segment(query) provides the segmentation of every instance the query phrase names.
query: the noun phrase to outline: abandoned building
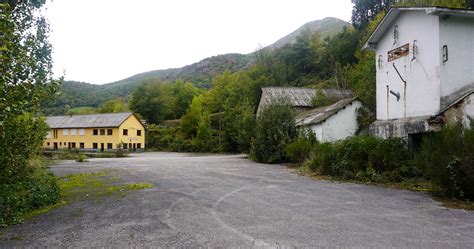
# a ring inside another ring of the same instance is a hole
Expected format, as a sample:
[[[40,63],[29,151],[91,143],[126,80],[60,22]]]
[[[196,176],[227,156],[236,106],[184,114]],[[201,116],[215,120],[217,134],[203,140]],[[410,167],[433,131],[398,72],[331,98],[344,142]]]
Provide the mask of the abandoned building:
[[[354,97],[354,93],[348,90],[303,88],[293,87],[266,87],[262,89],[262,94],[258,108],[257,115],[265,108],[272,104],[284,101],[293,106],[297,114],[296,121],[297,126],[310,128],[315,134],[318,141],[325,142],[331,142],[343,139],[349,136],[353,136],[358,129],[357,118],[357,109],[361,107],[361,102]],[[317,94],[320,90],[326,97],[336,103],[326,106],[313,108],[312,101]]]
[[[331,105],[317,108],[315,109],[300,113],[296,116],[296,122],[297,126],[303,126],[311,129],[315,134],[318,141],[323,142],[332,142],[344,139],[351,136],[354,136],[358,129],[357,114],[357,110],[362,107],[362,103],[355,97],[351,98],[343,99]]]
[[[47,117],[46,122],[49,128],[48,132],[43,144],[43,148],[55,150],[64,149],[72,149],[83,150],[100,151],[120,149],[137,150],[141,150],[145,148],[145,127],[137,117],[132,113],[117,113],[84,115],[77,115],[57,116]]]
[[[318,91],[322,91],[323,94],[329,99],[335,99],[337,100],[354,97],[354,93],[348,90],[330,89],[319,89],[299,87],[262,87],[262,93],[257,112],[257,115],[265,108],[269,105],[283,101],[287,101],[291,105],[292,105],[297,113],[299,113],[313,109],[312,102]]]
[[[425,8],[412,7],[408,8],[391,8],[364,45],[365,50],[375,51],[376,63],[376,121],[370,126],[370,133],[376,136],[384,138],[394,137],[409,138],[414,134],[437,131],[447,123],[454,122],[462,123],[465,127],[469,127],[474,114],[474,11],[434,7]]]

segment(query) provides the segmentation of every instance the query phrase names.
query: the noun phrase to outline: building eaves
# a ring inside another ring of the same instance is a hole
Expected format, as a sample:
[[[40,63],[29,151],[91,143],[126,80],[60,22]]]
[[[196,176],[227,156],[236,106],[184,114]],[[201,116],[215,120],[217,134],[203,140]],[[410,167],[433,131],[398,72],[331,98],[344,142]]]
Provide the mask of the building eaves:
[[[395,8],[391,8],[387,13],[380,23],[378,24],[376,28],[372,33],[364,44],[362,48],[364,50],[374,51],[376,47],[377,42],[382,38],[386,31],[396,19],[397,19],[401,12],[406,11],[424,11],[428,15],[451,16],[456,16],[474,18],[474,11],[465,9],[460,9],[440,7],[399,7]]]
[[[327,106],[321,107],[311,110],[298,114],[296,118],[296,123],[298,126],[302,125],[317,124],[322,122],[326,120],[337,113],[342,109],[351,104],[358,98],[353,96],[353,98],[349,98],[341,100],[331,105]]]

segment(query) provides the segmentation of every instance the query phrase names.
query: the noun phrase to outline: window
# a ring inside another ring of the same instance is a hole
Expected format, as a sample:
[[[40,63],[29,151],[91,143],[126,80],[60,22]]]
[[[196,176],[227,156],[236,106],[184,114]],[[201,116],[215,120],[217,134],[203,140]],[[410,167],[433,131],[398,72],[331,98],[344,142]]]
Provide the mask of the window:
[[[67,136],[68,134],[68,129],[63,129],[63,136]]]
[[[128,148],[128,144],[126,143],[123,144],[123,149],[127,149]]]
[[[124,129],[123,131],[123,135],[126,136],[128,136],[128,129]]]
[[[79,129],[79,134],[80,136],[84,136],[85,134],[85,130],[83,129]]]
[[[76,148],[76,143],[74,142],[71,143],[71,148],[74,149]]]
[[[443,59],[443,63],[447,62],[449,58],[448,57],[448,47],[449,46],[445,45],[443,47],[443,53],[442,57]]]
[[[141,149],[141,143],[137,143],[137,149]]]
[[[98,143],[93,143],[93,149],[98,149]]]
[[[137,130],[137,136],[141,136],[141,130]]]
[[[107,149],[110,149],[108,150],[113,149],[113,144],[111,143],[107,143]]]
[[[62,142],[60,142],[59,145],[62,146]]]
[[[84,143],[82,142],[78,145],[80,145],[80,149],[84,149],[85,147]]]
[[[48,131],[46,135],[46,138],[49,139],[51,138],[51,131]]]
[[[101,136],[105,135],[105,129],[100,129],[100,134]]]
[[[111,129],[107,129],[107,134],[108,136],[113,135],[113,130]]]
[[[93,135],[98,135],[98,129],[93,129]]]
[[[77,134],[77,130],[75,129],[71,129],[70,133],[73,137],[74,136]]]
[[[47,146],[50,146],[50,142],[47,142]]]
[[[56,140],[58,137],[58,130],[56,129],[54,130],[53,131],[53,136]]]

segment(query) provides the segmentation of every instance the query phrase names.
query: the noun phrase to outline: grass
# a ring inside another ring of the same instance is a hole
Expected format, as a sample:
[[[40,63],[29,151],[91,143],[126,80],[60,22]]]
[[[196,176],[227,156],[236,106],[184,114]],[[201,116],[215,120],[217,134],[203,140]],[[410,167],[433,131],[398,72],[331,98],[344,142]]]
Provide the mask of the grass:
[[[56,204],[24,214],[21,219],[30,219],[38,215],[46,213],[56,208],[69,204],[82,201],[101,201],[111,197],[124,197],[131,192],[154,187],[154,185],[150,183],[137,183],[119,184],[121,178],[115,176],[111,176],[112,171],[101,171],[100,172],[73,174],[67,175],[58,179],[58,183],[61,193],[62,201]]]
[[[473,210],[474,212],[474,202],[456,199],[449,197],[444,196],[440,194],[440,191],[432,182],[428,181],[406,180],[401,182],[388,182],[382,183],[351,180],[345,180],[341,178],[326,175],[322,175],[317,172],[312,172],[309,168],[304,166],[300,166],[297,170],[298,174],[314,179],[326,181],[341,182],[346,182],[376,186],[394,189],[399,189],[412,191],[417,192],[421,192],[428,193],[432,195],[433,199],[441,203],[444,207],[456,209]]]

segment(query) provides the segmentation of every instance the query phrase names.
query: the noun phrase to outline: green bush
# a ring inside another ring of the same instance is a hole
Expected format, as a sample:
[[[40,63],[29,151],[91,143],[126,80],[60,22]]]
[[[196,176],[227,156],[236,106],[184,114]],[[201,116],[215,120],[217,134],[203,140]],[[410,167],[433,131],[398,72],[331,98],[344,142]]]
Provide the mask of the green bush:
[[[257,120],[255,131],[255,137],[252,139],[250,157],[257,162],[272,163],[277,163],[285,160],[285,151],[286,145],[292,142],[297,135],[297,131],[294,118],[295,114],[291,106],[284,104],[275,104],[263,109]]]
[[[421,171],[426,172],[426,176],[434,182],[441,190],[450,195],[459,198],[474,199],[474,129],[469,129],[465,130],[460,126],[448,126],[440,132],[425,137],[422,141],[420,149],[415,158],[415,164],[419,167]]]
[[[312,149],[311,143],[305,139],[299,138],[298,139],[291,143],[286,146],[285,151],[286,156],[291,162],[300,163],[306,160],[309,156]]]
[[[411,154],[405,147],[405,143],[399,139],[388,139],[386,140],[368,136],[355,136],[333,144],[326,143],[316,145],[309,166],[314,171],[318,171],[324,175],[329,175],[339,177],[346,179],[357,179],[363,181],[371,181],[375,179],[395,181],[400,181],[403,175],[408,176],[412,174],[409,169],[410,165]],[[378,176],[383,174],[383,177]]]

